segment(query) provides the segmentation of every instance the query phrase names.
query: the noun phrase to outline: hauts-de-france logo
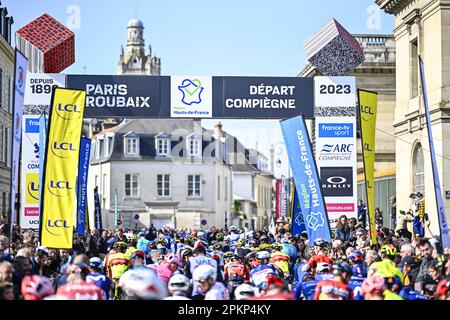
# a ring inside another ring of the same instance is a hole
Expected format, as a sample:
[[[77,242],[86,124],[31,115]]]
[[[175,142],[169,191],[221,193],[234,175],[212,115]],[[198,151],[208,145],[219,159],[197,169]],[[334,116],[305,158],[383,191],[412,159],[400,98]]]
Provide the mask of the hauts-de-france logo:
[[[200,80],[198,79],[184,79],[181,84],[177,87],[182,93],[182,97],[181,102],[186,105],[199,104],[203,101],[201,96],[204,89]]]
[[[19,67],[18,70],[18,78],[17,83],[19,88],[22,89],[24,84],[24,72],[22,67]]]

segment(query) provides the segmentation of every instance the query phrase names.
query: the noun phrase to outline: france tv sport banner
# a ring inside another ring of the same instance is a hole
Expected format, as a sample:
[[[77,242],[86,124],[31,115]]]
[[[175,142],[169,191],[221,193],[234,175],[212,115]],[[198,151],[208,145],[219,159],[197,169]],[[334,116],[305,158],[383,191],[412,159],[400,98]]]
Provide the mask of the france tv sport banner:
[[[12,238],[12,233],[15,215],[15,206],[18,183],[18,173],[20,158],[20,145],[22,134],[22,127],[23,105],[27,72],[28,64],[28,60],[20,51],[16,49],[15,52],[14,86],[13,107],[12,132],[12,157],[11,178],[10,201],[10,241]]]
[[[87,187],[89,164],[91,148],[91,140],[86,138],[81,138],[78,168],[77,189],[77,232],[79,236],[84,236],[86,231],[87,223]]]
[[[373,244],[377,244],[376,230],[375,211],[374,186],[375,145],[376,123],[377,110],[378,94],[376,93],[363,90],[358,90],[359,112],[361,127],[361,136],[364,165],[365,187],[366,187],[367,201],[366,205],[368,209],[369,221],[369,226],[371,242]]]
[[[333,221],[344,214],[348,217],[357,217],[357,154],[356,131],[356,85],[354,77],[315,77],[315,133],[316,157],[319,175],[329,217]]]
[[[315,161],[305,122],[302,116],[297,117],[281,121],[280,123],[292,171],[296,189],[299,197],[299,201],[301,210],[308,234],[308,238],[313,241],[318,238],[323,238],[331,243],[331,232],[329,222],[319,178]]]
[[[287,217],[288,208],[287,207],[287,182],[288,184],[286,177],[282,175],[281,177],[280,196],[280,217]]]
[[[21,197],[20,224],[21,228],[28,228],[39,229],[39,195],[40,193],[39,184],[40,167],[43,159],[39,156],[45,151],[41,149],[42,131],[40,131],[40,121],[47,118],[48,116],[53,88],[65,86],[65,75],[61,74],[52,74],[28,73],[26,82],[23,113],[23,124],[22,155],[21,178]]]
[[[72,248],[73,229],[74,225],[73,220],[76,207],[76,182],[82,124],[86,93],[79,90],[56,88],[53,92],[49,123],[44,171],[42,199],[40,200],[41,206],[40,238],[42,245],[52,248]]]
[[[102,230],[102,219],[101,214],[100,199],[98,191],[98,187],[97,185],[94,189],[94,204],[95,208],[94,215],[94,225],[97,230]],[[115,223],[116,225],[117,220],[117,218]]]
[[[440,183],[439,172],[437,167],[437,163],[435,151],[431,125],[430,112],[428,103],[427,90],[425,78],[425,73],[423,60],[419,57],[420,72],[425,111],[427,122],[427,126],[430,149],[433,176],[434,178],[434,187],[436,202],[439,224],[440,231],[441,235],[441,243],[443,248],[450,248],[450,238],[447,221],[446,215],[446,211],[445,206],[443,202],[443,196]]]

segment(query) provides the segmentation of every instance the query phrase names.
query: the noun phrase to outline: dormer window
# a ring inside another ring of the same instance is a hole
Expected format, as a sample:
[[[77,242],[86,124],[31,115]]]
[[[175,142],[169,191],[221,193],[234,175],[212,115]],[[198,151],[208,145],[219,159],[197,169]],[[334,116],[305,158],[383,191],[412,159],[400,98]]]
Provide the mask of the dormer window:
[[[155,141],[156,155],[159,156],[170,156],[171,146],[171,144],[170,135],[167,134],[163,132],[162,132],[155,137]]]
[[[202,142],[201,138],[202,137],[197,134],[193,133],[187,137],[187,142],[188,156],[197,157],[201,156],[201,142]]]
[[[138,156],[139,154],[139,137],[135,134],[131,132],[128,132],[124,137],[124,152],[125,156]]]

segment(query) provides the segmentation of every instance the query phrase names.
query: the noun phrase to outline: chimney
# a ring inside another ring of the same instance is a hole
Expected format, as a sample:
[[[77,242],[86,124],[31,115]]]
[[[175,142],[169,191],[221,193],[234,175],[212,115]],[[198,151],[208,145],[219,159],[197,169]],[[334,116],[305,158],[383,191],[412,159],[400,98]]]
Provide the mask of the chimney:
[[[222,124],[219,120],[215,125],[214,128],[214,138],[219,139],[217,138],[222,138],[224,137],[224,133],[222,129]]]

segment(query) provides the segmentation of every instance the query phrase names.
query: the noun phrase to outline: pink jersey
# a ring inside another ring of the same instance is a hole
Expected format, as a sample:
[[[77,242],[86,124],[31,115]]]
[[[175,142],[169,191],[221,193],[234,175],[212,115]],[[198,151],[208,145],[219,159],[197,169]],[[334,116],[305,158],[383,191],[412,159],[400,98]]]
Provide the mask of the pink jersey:
[[[157,276],[162,280],[167,283],[172,276],[173,275],[173,271],[166,265],[164,264],[158,265],[160,264],[152,264],[147,266],[152,269],[153,269],[157,272]]]

